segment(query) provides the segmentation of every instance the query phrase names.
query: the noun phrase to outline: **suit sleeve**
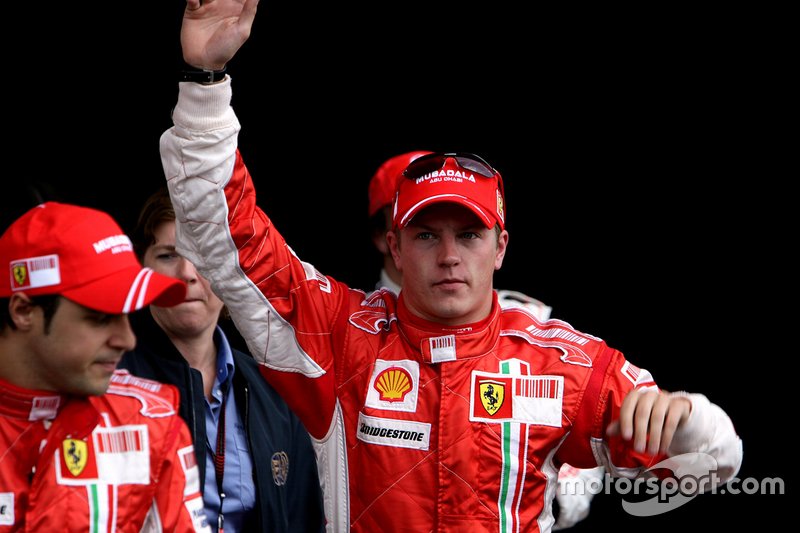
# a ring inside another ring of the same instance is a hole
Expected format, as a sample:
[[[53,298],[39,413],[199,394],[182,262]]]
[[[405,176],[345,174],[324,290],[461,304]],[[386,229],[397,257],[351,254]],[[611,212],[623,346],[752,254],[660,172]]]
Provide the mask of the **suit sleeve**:
[[[237,147],[239,123],[230,105],[231,96],[230,78],[211,86],[181,82],[178,102],[173,114],[174,125],[161,136],[162,162],[176,216],[176,243],[178,251],[194,264],[226,304],[253,357],[262,365],[262,373],[301,419],[313,437],[321,438],[328,432],[335,410],[334,347],[344,341],[333,338],[334,326],[346,301],[347,287],[321,274],[311,265],[298,258],[256,202],[255,187]]]
[[[611,422],[619,418],[621,405],[626,395],[633,389],[658,389],[652,376],[647,370],[637,367],[626,360],[620,352],[607,347],[605,353],[609,360],[602,373],[590,378],[600,385],[596,400],[589,394],[580,410],[590,416],[579,417],[575,433],[587,439],[597,464],[604,466],[615,476],[636,477],[646,470],[660,468],[668,468],[679,474],[676,470],[681,465],[681,461],[664,461],[670,458],[687,454],[702,454],[714,460],[708,468],[713,469],[721,482],[726,482],[736,475],[742,463],[742,444],[728,415],[719,407],[713,404],[701,394],[675,393],[688,397],[692,403],[692,411],[687,421],[677,430],[667,454],[656,457],[634,451],[631,442],[623,441],[619,436],[612,438],[606,436],[606,429]],[[696,462],[698,458],[692,455],[685,458],[686,462]],[[591,421],[588,428],[581,421]]]

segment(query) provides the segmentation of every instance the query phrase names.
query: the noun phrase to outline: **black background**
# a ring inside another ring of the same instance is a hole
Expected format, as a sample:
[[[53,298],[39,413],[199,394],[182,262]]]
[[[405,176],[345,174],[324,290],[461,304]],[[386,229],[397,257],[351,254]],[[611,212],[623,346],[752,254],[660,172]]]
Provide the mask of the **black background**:
[[[606,340],[653,374],[663,389],[702,392],[728,412],[743,439],[745,453],[740,478],[783,477],[789,493],[794,403],[787,400],[796,347],[796,280],[788,275],[797,240],[792,181],[798,169],[788,161],[787,113],[782,98],[785,67],[778,58],[785,34],[769,25],[782,15],[741,12],[659,12],[537,8],[452,4],[315,5],[262,2],[251,38],[228,67],[234,83],[234,106],[243,125],[239,144],[256,183],[260,202],[300,257],[331,276],[362,288],[373,287],[379,265],[366,233],[366,184],[379,163],[407,150],[465,150],[485,156],[505,177],[510,248],[495,286],[527,292],[554,307],[553,315]],[[62,199],[107,210],[129,229],[143,200],[163,182],[157,144],[176,98],[181,1],[158,1],[151,5],[47,6],[45,12],[8,18],[29,30],[29,38],[8,43],[13,78],[7,76],[7,129],[14,140],[6,145],[4,223],[26,203],[17,186],[36,181]],[[589,519],[578,528],[702,530],[731,527],[768,527],[788,518],[788,496],[706,495],[660,517],[634,518],[621,511],[618,495],[597,496]]]

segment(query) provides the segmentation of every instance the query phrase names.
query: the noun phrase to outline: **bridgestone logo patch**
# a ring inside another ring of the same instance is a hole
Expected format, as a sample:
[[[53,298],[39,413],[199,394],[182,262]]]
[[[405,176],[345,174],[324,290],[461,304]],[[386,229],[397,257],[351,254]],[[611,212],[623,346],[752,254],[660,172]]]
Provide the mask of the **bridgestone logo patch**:
[[[373,417],[360,413],[357,434],[358,439],[368,443],[386,446],[425,450],[429,450],[431,424],[418,422]]]

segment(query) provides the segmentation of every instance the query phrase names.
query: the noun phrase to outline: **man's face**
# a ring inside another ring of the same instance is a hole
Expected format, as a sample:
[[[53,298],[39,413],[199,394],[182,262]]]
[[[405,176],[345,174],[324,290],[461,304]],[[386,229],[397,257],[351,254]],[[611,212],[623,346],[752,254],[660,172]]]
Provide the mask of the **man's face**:
[[[183,280],[187,285],[187,294],[184,302],[174,307],[165,307],[151,306],[151,311],[156,321],[172,340],[176,338],[185,340],[196,337],[204,332],[215,328],[223,306],[222,302],[212,291],[209,282],[198,273],[193,264],[178,254],[175,249],[175,221],[160,224],[154,232],[155,242],[145,251],[143,264],[162,274]]]
[[[388,238],[394,260],[402,274],[403,293],[406,304],[413,313],[427,320],[452,326],[476,322],[485,318],[491,310],[493,274],[502,264],[508,239],[507,231],[502,231],[498,237],[494,229],[487,229],[469,209],[453,203],[439,203],[423,209],[412,220],[407,227],[397,232],[390,232]]]
[[[124,352],[135,347],[135,337],[130,327],[127,315],[113,315],[92,310],[62,297],[46,333],[42,308],[35,308],[33,312],[31,335],[31,352],[28,362],[31,373],[36,376],[34,388],[82,396],[104,394],[108,388],[111,376]]]

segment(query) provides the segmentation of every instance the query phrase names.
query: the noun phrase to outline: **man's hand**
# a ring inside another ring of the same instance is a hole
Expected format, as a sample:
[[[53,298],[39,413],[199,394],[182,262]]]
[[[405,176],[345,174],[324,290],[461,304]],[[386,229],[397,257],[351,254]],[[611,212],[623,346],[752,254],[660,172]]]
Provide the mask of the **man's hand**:
[[[612,436],[620,435],[625,440],[633,440],[633,448],[638,452],[644,452],[647,445],[647,453],[654,455],[661,453],[666,453],[672,441],[674,434],[678,427],[686,421],[691,411],[691,401],[684,396],[674,395],[664,391],[640,390],[634,389],[624,399],[621,408],[619,420],[612,422],[607,429],[607,435]]]
[[[181,43],[184,61],[194,67],[207,70],[221,70],[249,37],[259,0],[187,0],[181,31]]]

